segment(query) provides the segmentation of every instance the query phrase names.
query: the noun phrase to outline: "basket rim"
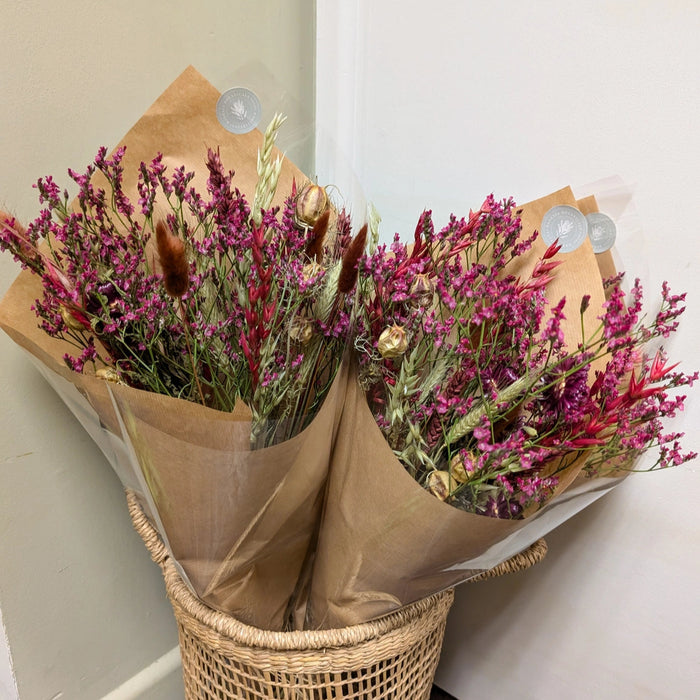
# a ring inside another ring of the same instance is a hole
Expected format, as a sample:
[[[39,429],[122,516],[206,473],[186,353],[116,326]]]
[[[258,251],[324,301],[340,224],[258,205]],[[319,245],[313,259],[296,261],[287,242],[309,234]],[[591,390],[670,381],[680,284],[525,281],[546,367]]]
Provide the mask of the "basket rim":
[[[543,560],[548,552],[548,546],[545,538],[540,538],[534,542],[527,548],[510,558],[504,561],[490,569],[485,570],[467,579],[466,583],[473,583],[485,580],[523,571],[535,565]]]
[[[410,628],[414,625],[417,639],[425,635],[432,628],[439,625],[453,601],[454,592],[452,588],[407,605],[371,621],[340,628],[309,630],[276,631],[261,629],[242,622],[230,615],[210,607],[198,599],[183,580],[172,561],[169,557],[162,566],[167,591],[173,603],[186,615],[223,637],[226,643],[275,651],[339,649],[345,647],[355,647],[398,631],[403,637],[410,633]]]

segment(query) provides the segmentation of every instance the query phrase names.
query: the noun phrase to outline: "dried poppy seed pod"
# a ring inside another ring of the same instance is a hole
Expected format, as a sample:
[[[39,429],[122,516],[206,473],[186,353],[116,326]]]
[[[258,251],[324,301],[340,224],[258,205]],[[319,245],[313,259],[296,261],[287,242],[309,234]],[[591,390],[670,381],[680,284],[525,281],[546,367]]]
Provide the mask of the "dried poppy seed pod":
[[[450,483],[451,479],[450,474],[446,471],[438,470],[430,473],[427,480],[428,490],[440,500],[445,502],[451,494],[450,489]]]
[[[408,349],[408,339],[405,329],[401,326],[394,324],[383,331],[380,336],[377,343],[377,349],[383,358],[394,358],[403,354]]]
[[[318,185],[310,183],[303,188],[297,198],[295,212],[296,219],[299,224],[311,227],[317,222],[327,209],[329,204],[328,197],[324,188]]]
[[[289,336],[292,340],[305,346],[313,337],[313,327],[311,322],[309,319],[301,317],[297,317],[291,323],[289,331]]]
[[[427,305],[432,301],[434,293],[434,285],[429,276],[423,273],[415,276],[410,288],[410,293],[415,299],[419,305]]]
[[[466,470],[464,461],[461,455],[457,454],[451,459],[449,473],[453,480],[461,484],[468,482],[469,476]]]
[[[318,277],[324,269],[319,263],[313,261],[303,266],[302,272],[302,278],[304,282],[308,282],[313,279]]]
[[[118,372],[114,368],[108,367],[103,368],[99,368],[96,372],[96,376],[106,381],[114,383],[123,384],[120,377]]]

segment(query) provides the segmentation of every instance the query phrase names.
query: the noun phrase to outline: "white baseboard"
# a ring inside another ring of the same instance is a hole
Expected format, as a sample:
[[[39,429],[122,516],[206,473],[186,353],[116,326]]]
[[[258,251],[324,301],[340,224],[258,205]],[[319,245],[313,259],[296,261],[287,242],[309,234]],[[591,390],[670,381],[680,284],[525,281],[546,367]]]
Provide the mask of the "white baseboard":
[[[120,685],[102,698],[102,700],[141,700],[148,697],[147,692],[172,673],[178,670],[181,665],[181,660],[179,647],[175,647]]]

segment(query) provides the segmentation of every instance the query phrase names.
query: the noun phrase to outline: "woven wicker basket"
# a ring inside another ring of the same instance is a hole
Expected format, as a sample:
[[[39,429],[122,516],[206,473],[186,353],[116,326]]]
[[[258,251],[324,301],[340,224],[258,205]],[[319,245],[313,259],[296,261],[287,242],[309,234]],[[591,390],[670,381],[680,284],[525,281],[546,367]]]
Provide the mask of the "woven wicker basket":
[[[178,625],[186,700],[272,699],[297,700],[361,700],[428,700],[440,654],[447,616],[454,597],[451,590],[431,596],[374,621],[341,629],[314,631],[270,632],[251,627],[205,605],[192,594],[178,573],[162,542],[141,508],[135,495],[128,491],[127,499],[134,526],[163,572],[167,591]],[[541,540],[537,546],[483,576],[498,575],[529,567],[544,556],[547,546]]]

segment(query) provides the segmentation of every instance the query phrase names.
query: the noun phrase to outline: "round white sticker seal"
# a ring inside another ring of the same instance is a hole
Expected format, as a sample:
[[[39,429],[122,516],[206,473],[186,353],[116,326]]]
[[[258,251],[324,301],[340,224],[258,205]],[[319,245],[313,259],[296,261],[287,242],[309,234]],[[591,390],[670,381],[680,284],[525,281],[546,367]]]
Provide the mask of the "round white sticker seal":
[[[236,134],[243,134],[252,130],[259,124],[261,116],[261,104],[257,96],[249,89],[242,87],[234,87],[224,92],[217,101],[216,110],[217,117],[222,126],[229,131]]]

